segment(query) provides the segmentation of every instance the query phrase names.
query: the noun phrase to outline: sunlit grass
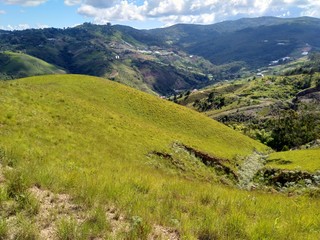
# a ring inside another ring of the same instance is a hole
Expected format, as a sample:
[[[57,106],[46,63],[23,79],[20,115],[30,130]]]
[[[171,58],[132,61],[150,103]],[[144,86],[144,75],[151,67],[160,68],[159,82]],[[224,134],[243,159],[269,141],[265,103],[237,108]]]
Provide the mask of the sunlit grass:
[[[233,159],[237,156],[251,154],[254,149],[264,151],[266,147],[196,112],[110,81],[77,75],[63,75],[31,78],[10,82],[0,83],[0,146],[4,151],[1,158],[3,163],[7,163],[18,169],[28,185],[35,184],[60,192],[67,192],[75,196],[80,203],[92,206],[108,204],[114,205],[129,218],[135,228],[129,233],[135,236],[140,233],[147,235],[154,223],[175,228],[187,239],[193,239],[208,235],[226,239],[315,239],[320,233],[319,200],[312,200],[302,197],[288,198],[284,196],[245,192],[197,178],[181,176],[167,168],[159,168],[150,163],[149,152],[156,151],[172,153],[172,142],[179,142],[221,158]],[[139,219],[139,225],[134,225],[134,219]],[[210,174],[209,170],[200,174]]]
[[[6,56],[3,58],[7,57],[7,60],[2,63],[1,69],[1,73],[6,75],[10,77],[22,77],[39,75],[48,74],[61,74],[66,72],[62,69],[57,67],[42,60],[32,56],[22,53],[6,51],[1,54],[4,54],[0,57]]]
[[[292,151],[280,152],[272,153],[269,158],[270,162],[268,165],[272,167],[280,168],[284,169],[288,169],[292,170],[292,169],[309,171],[314,172],[318,170],[320,170],[320,149],[311,149],[309,150],[300,150]]]

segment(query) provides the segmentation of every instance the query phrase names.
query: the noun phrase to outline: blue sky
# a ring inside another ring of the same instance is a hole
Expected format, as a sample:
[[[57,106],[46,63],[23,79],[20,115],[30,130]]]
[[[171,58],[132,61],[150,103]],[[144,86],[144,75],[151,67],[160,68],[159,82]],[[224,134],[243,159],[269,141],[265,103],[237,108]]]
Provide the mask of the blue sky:
[[[88,19],[82,15],[77,14],[77,6],[66,6],[63,1],[55,0],[48,1],[42,4],[35,6],[26,6],[18,4],[13,5],[9,5],[5,4],[0,0],[0,10],[4,11],[5,13],[0,14],[0,27],[9,29],[14,28],[24,28],[28,26],[35,28],[50,26],[57,27],[66,27],[81,23],[85,21],[91,21],[91,19]]]
[[[107,23],[128,25],[138,28],[151,28],[167,26],[178,23],[187,23],[208,24],[245,17],[271,16],[284,17],[292,17],[307,16],[320,17],[320,0],[215,0],[25,0],[0,0],[0,29],[19,29],[32,28],[55,27],[71,27],[84,22],[90,22],[98,24],[103,24]]]

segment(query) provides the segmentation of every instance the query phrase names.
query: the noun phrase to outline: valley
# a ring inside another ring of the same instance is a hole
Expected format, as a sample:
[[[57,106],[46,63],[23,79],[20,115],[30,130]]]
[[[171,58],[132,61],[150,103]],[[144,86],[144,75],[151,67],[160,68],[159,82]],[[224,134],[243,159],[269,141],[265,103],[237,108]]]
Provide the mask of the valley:
[[[49,28],[18,31],[0,31],[0,135],[0,239],[268,239],[317,239],[320,233],[320,107],[320,88],[319,19],[307,17],[289,18],[262,17],[258,18],[246,18],[209,25],[180,24],[165,28],[142,30],[120,25],[98,25],[87,23],[64,29]]]
[[[319,19],[306,17],[291,19],[285,19],[269,17],[262,17],[253,19],[242,19],[235,21],[228,21],[211,25],[187,25],[182,24],[166,28],[146,30],[138,30],[130,27],[119,25],[97,25],[86,23],[72,28],[58,29],[53,28],[37,29],[30,29],[22,31],[0,31],[0,51],[21,52],[36,57],[69,73],[84,74],[108,78],[148,92],[168,96],[177,92],[201,88],[223,80],[231,80],[251,76],[259,72],[260,68],[268,67],[273,62],[284,59],[292,61],[299,59],[302,55],[319,49],[319,42],[314,40],[319,37]]]

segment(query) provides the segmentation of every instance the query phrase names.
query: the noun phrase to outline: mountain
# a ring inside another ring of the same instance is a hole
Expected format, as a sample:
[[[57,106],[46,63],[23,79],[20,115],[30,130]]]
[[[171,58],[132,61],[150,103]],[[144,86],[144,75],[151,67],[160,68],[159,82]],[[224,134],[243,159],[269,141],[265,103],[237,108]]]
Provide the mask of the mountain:
[[[35,57],[64,70],[69,73],[98,76],[114,80],[153,94],[170,95],[183,91],[201,88],[219,81],[235,79],[252,75],[260,68],[266,67],[272,64],[280,64],[283,59],[290,61],[300,58],[302,54],[308,54],[319,50],[320,19],[306,17],[287,19],[269,17],[246,19],[223,22],[211,25],[197,25],[179,24],[172,27],[148,30],[138,30],[127,26],[115,25],[97,25],[86,23],[73,28],[59,29],[50,28],[46,29],[32,29],[21,31],[0,31],[0,51],[22,52]]]
[[[42,75],[51,74],[61,74],[66,72],[64,70],[53,65],[47,63],[42,60],[23,53],[6,52],[2,52],[0,55],[0,63],[1,67],[0,76],[1,79],[13,79],[25,77],[30,76]]]
[[[260,161],[259,154],[267,150],[265,146],[197,112],[111,81],[99,78],[77,75],[55,75],[0,82],[0,162],[1,230],[1,238],[40,238],[85,239],[102,238],[125,239],[242,239],[280,239],[286,237],[292,239],[316,239],[319,235],[319,202],[317,198],[301,197],[288,197],[283,194],[270,194],[260,191],[250,192],[236,189],[242,175],[239,166],[244,171],[247,161]]]
[[[298,50],[306,47],[306,43],[311,48],[318,49],[320,45],[316,40],[319,36],[320,20],[315,18],[306,17],[286,19],[271,17],[263,17],[259,18],[247,18],[234,21],[228,21],[211,25],[188,25],[182,24],[163,29],[150,30],[150,32],[172,44],[177,45],[190,54],[198,55],[203,57],[218,65],[236,61],[242,61],[246,63],[248,68],[257,68],[268,65],[272,61],[288,56],[295,57],[303,51],[297,52]]]
[[[189,55],[180,51],[175,51],[172,49],[164,49],[158,46],[151,45],[147,45],[143,42],[149,42],[151,37],[143,38],[141,42],[125,32],[126,27],[112,26],[100,26],[87,23],[74,28],[60,29],[49,28],[47,29],[32,29],[21,31],[5,31],[1,32],[0,45],[0,50],[5,51],[23,52],[66,70],[69,73],[84,74],[109,78],[151,93],[166,94],[173,94],[176,88],[181,90],[199,87],[208,84],[207,69],[200,67],[204,61],[207,66],[213,65],[198,56],[189,60]],[[145,73],[146,66],[152,66],[154,72]]]
[[[315,18],[308,17],[292,18],[285,18],[269,17],[265,17],[251,18],[241,18],[243,19],[225,21],[209,25],[185,24],[179,24],[164,28],[153,29],[149,30],[145,30],[144,32],[149,33],[154,36],[156,36],[155,39],[161,39],[165,38],[167,42],[168,41],[172,41],[177,44],[183,43],[187,45],[191,43],[193,38],[193,42],[197,42],[197,41],[227,33],[235,32],[247,29],[288,24],[303,24],[317,26],[319,23],[319,19]]]

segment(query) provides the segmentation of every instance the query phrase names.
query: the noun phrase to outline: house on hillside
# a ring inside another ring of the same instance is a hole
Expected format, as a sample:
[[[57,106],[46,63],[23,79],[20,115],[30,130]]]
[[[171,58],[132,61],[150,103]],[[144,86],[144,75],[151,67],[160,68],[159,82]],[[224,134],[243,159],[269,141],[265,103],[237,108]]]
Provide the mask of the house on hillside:
[[[259,77],[264,77],[264,74],[260,72],[260,73],[255,74]]]

